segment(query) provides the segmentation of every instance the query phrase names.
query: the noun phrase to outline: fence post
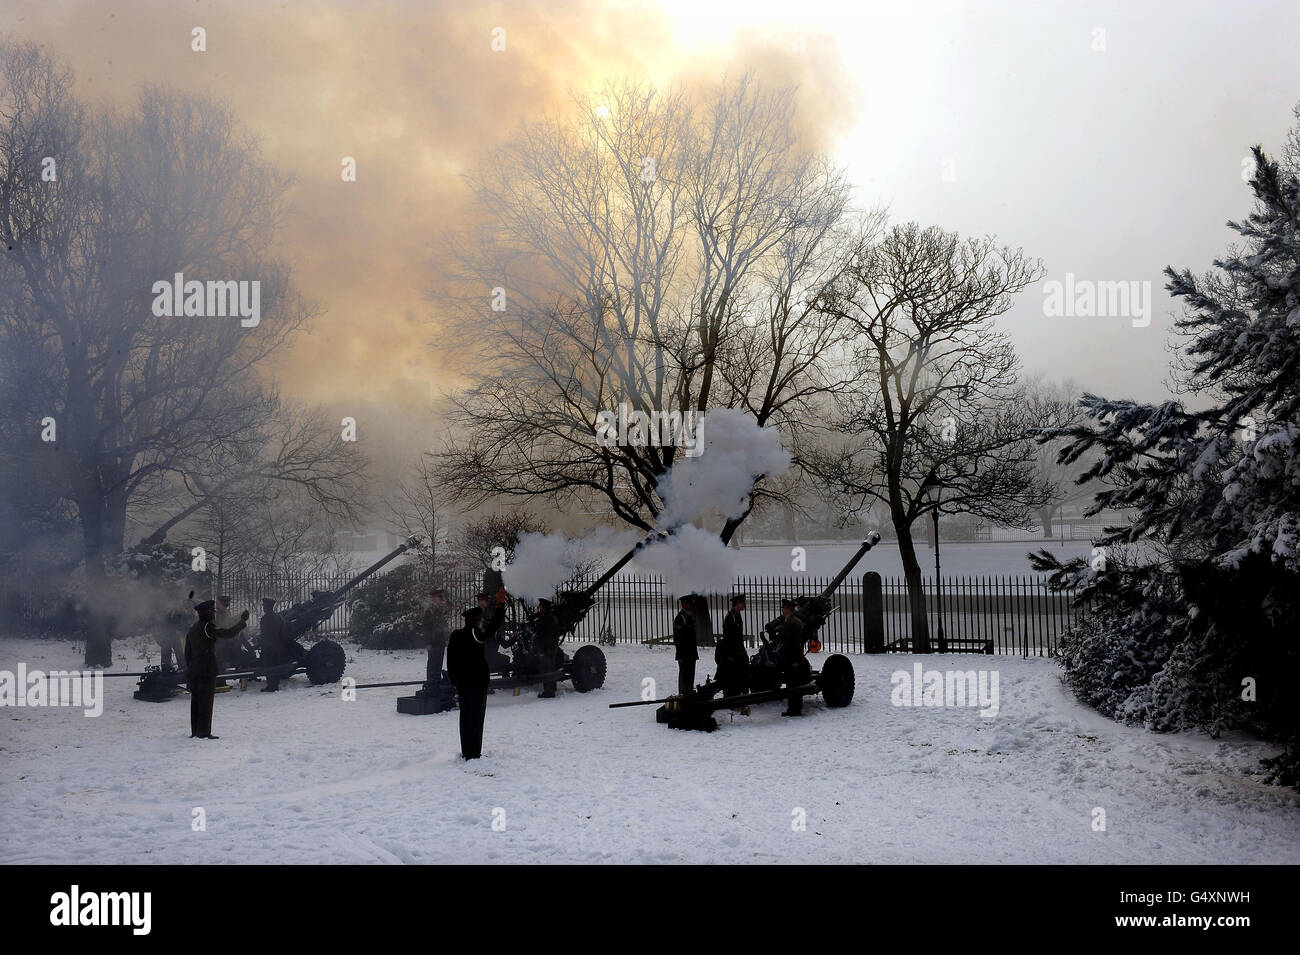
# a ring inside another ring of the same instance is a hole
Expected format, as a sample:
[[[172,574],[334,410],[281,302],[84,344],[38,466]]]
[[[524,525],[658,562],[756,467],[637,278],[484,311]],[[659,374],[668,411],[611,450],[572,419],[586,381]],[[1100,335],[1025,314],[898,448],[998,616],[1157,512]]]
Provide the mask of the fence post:
[[[881,576],[872,570],[864,575],[862,583],[862,602],[864,618],[864,648],[866,653],[883,653],[885,649],[882,586]]]

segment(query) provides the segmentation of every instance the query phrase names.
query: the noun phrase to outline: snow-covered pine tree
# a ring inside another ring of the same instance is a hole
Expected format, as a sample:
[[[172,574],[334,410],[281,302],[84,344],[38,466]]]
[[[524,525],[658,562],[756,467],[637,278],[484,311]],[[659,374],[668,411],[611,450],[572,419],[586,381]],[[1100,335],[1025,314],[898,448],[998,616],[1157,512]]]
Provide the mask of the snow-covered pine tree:
[[[1081,478],[1105,484],[1089,510],[1117,509],[1132,516],[1126,525],[1110,528],[1097,542],[1104,551],[1142,542],[1142,555],[1062,564],[1045,551],[1030,556],[1038,570],[1052,570],[1057,581],[1078,584],[1089,611],[1061,644],[1066,680],[1084,700],[1118,719],[1141,722],[1155,729],[1244,727],[1285,745],[1282,755],[1265,762],[1270,780],[1300,786],[1300,642],[1300,113],[1280,163],[1253,148],[1255,208],[1244,221],[1228,224],[1243,238],[1203,277],[1166,268],[1169,292],[1188,306],[1176,325],[1183,342],[1177,377],[1205,408],[1193,411],[1177,400],[1151,405],[1086,395],[1082,402],[1092,421],[1057,433],[1072,439],[1060,454],[1066,464],[1094,448],[1101,457]]]

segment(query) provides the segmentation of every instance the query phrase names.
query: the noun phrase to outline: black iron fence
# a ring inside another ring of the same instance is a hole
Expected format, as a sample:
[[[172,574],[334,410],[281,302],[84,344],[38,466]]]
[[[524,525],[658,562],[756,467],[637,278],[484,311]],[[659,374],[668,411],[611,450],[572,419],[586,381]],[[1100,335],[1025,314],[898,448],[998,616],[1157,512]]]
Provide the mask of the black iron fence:
[[[951,649],[974,650],[990,644],[995,653],[1054,656],[1061,633],[1075,620],[1072,591],[1052,591],[1041,576],[943,577],[937,587],[933,577],[925,579],[925,602],[931,640],[936,644],[941,630]],[[658,577],[620,575],[600,589],[595,605],[569,640],[578,642],[635,643],[670,640],[677,602]],[[820,592],[830,581],[830,577],[793,575],[738,577],[735,590],[746,594],[745,632],[754,635],[778,615],[783,597]],[[310,597],[313,591],[338,589],[348,578],[344,575],[319,574],[300,577],[226,577],[221,588],[232,596],[236,611],[247,607],[257,614],[263,594],[281,599],[280,609]],[[828,652],[864,652],[868,629],[863,595],[864,577],[855,576],[845,580],[832,598],[836,608],[818,635]],[[881,581],[884,642],[888,649],[910,650],[911,616],[906,586],[901,579],[886,578]],[[440,581],[453,607],[471,607],[482,578],[466,574],[447,576]],[[335,634],[347,631],[350,609],[345,601],[319,630]],[[715,632],[727,610],[727,595],[718,594],[707,597]],[[519,622],[520,609],[512,604],[509,620]]]

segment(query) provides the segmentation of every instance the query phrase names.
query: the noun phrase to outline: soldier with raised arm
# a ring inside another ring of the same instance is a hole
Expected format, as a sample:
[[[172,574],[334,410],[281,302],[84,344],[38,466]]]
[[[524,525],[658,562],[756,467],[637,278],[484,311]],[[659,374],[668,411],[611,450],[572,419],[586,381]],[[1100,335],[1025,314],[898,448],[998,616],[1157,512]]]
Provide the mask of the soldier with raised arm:
[[[191,738],[218,739],[211,732],[211,727],[217,672],[216,644],[218,640],[233,638],[245,628],[249,614],[245,610],[235,625],[222,630],[215,626],[215,601],[207,600],[194,606],[199,619],[190,627],[186,637],[185,655],[191,700]]]

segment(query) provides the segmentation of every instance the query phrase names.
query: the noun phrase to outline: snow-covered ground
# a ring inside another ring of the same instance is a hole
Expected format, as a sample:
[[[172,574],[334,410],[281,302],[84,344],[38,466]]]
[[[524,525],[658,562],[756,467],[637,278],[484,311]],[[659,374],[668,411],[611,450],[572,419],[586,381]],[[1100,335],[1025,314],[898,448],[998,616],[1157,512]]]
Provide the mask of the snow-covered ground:
[[[311,687],[299,676],[280,694],[234,691],[217,696],[214,725],[219,741],[189,740],[187,697],[160,704],[135,702],[132,679],[106,680],[107,704],[97,719],[72,709],[0,709],[0,816],[5,824],[0,860],[13,863],[409,862],[807,862],[1300,863],[1300,799],[1241,773],[1272,748],[1245,741],[1157,735],[1112,723],[1069,699],[1052,660],[952,655],[923,658],[927,669],[997,669],[1000,712],[991,720],[968,708],[909,708],[891,706],[891,673],[917,662],[913,656],[854,657],[858,691],[852,707],[833,711],[809,702],[803,720],[781,719],[779,703],[763,705],[708,734],[674,731],[654,722],[653,707],[608,710],[607,703],[639,698],[644,677],[666,690],[676,682],[671,649],[622,646],[611,650],[606,687],[584,696],[564,687],[554,701],[499,692],[489,698],[483,760],[458,761],[457,713],[408,717],[394,712],[399,689],[359,690],[357,702],[342,701],[339,687]],[[421,677],[423,654],[349,650],[348,674],[363,682]],[[69,643],[0,639],[0,667],[66,668],[79,662]],[[207,831],[193,831],[192,818],[201,806]],[[1105,831],[1094,831],[1095,808],[1105,810]],[[131,647],[121,644],[117,669],[126,669]],[[806,813],[806,831],[794,829],[800,810]]]

